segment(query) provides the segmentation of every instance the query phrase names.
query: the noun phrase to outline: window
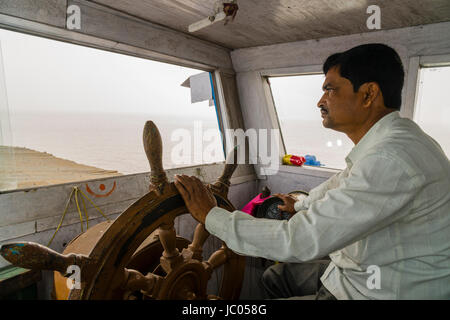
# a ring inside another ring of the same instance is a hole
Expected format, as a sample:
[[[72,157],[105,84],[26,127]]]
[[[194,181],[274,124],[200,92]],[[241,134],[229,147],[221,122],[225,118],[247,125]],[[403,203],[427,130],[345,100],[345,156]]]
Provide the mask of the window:
[[[448,157],[450,157],[450,108],[446,91],[449,77],[450,79],[450,66],[444,66],[440,67],[424,67],[419,70],[419,80],[417,101],[414,114],[414,120],[424,131],[438,142]]]
[[[8,185],[0,185],[0,190],[29,187],[99,178],[103,175],[126,174],[148,172],[150,168],[143,148],[142,131],[146,120],[153,120],[159,128],[163,141],[163,164],[166,169],[170,168],[222,161],[224,157],[215,105],[206,101],[191,104],[191,89],[182,86],[186,79],[203,71],[46,39],[0,29],[0,40],[4,72],[3,77],[5,85],[0,95],[8,104],[1,110],[2,128],[0,157],[8,158],[10,162],[0,160],[0,181],[9,181]],[[87,171],[97,171],[92,175],[80,175],[83,165]],[[207,159],[203,155],[204,149],[213,150]],[[58,158],[56,162],[43,158]],[[57,165],[63,165],[57,173]]]
[[[317,107],[317,103],[322,95],[322,86],[324,79],[323,74],[307,74],[307,75],[276,77],[270,77],[269,79],[275,106],[279,121],[280,127],[287,153],[301,156],[310,155],[314,155],[319,162],[329,168],[342,169],[346,168],[345,158],[352,148],[354,144],[345,134],[329,129],[323,127],[320,112]]]

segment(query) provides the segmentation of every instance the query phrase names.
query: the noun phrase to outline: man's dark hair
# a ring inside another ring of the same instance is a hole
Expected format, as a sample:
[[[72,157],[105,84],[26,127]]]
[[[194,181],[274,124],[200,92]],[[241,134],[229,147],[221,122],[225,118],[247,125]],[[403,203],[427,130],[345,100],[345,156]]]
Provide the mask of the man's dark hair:
[[[332,67],[338,67],[341,77],[347,78],[353,85],[354,92],[357,92],[361,85],[368,82],[374,82],[378,83],[384,99],[385,107],[400,110],[401,102],[401,93],[404,82],[404,72],[402,63],[400,58],[395,50],[383,44],[375,43],[361,45],[340,53],[336,53],[328,57],[323,66],[323,71],[325,75]]]

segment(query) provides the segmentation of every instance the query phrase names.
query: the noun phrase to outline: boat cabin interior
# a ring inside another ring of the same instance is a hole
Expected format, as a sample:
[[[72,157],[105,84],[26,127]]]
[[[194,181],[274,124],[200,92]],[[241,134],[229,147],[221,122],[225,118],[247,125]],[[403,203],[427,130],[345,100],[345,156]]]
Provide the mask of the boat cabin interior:
[[[195,69],[206,81],[190,76],[184,85],[191,88],[192,99],[201,83],[206,83],[208,98],[215,110],[225,160],[187,166],[165,166],[164,149],[164,126],[150,118],[140,130],[144,133],[142,153],[148,157],[149,166],[146,172],[119,175],[113,174],[39,186],[23,187],[16,185],[0,190],[0,243],[4,248],[11,243],[26,259],[17,258],[14,264],[0,256],[0,297],[14,299],[137,299],[145,298],[170,299],[264,299],[260,278],[266,268],[276,262],[257,257],[245,257],[229,251],[220,239],[208,235],[203,226],[191,217],[173,184],[174,175],[184,174],[197,177],[213,190],[219,206],[231,210],[242,209],[260,194],[308,192],[343,169],[321,154],[323,150],[333,153],[343,144],[348,148],[333,155],[342,161],[353,146],[335,138],[313,145],[317,134],[311,128],[293,124],[289,129],[283,123],[296,108],[294,120],[311,111],[321,116],[317,105],[296,105],[294,100],[283,102],[287,91],[275,90],[279,80],[305,76],[320,77],[314,96],[322,95],[323,63],[329,55],[366,43],[383,43],[397,50],[405,70],[405,82],[402,93],[401,117],[417,119],[421,69],[450,66],[450,4],[449,0],[398,1],[332,0],[170,0],[0,0],[0,29],[127,56]],[[83,289],[66,287],[67,267],[76,264],[89,275],[82,279]],[[80,234],[81,202],[68,199],[78,193],[89,214],[89,228]],[[255,157],[257,144],[251,142],[251,132],[276,146]],[[306,78],[300,85],[289,87],[290,93],[304,92],[304,85],[313,79]],[[296,164],[285,155],[296,155],[305,162],[307,154],[313,162]],[[238,133],[244,133],[244,148],[235,149]],[[157,104],[150,98],[146,103],[152,108],[164,108],[163,102]],[[243,150],[245,160],[236,164],[237,154]],[[0,100],[4,88],[0,82]]]

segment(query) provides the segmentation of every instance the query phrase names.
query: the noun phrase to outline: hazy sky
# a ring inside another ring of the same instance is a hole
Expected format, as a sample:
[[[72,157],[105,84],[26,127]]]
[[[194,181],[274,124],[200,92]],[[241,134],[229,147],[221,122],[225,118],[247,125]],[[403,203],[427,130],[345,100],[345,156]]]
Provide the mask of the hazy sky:
[[[270,78],[270,81],[274,99],[277,105],[277,113],[279,117],[289,120],[295,119],[314,120],[321,124],[320,110],[317,106],[317,103],[322,95],[322,85],[325,78],[323,74],[318,74],[314,75],[289,77],[280,77]]]
[[[190,104],[190,89],[180,86],[189,76],[203,72],[203,71],[128,56],[46,39],[0,29],[0,40],[3,56],[10,112],[16,112],[33,110],[46,111],[105,112],[122,113],[141,113],[160,114],[166,116],[185,116],[189,114],[197,118],[215,116],[214,107],[209,107],[207,102]]]
[[[421,69],[419,75],[419,90],[417,100],[417,104],[414,116],[414,119],[419,121],[419,123],[430,125],[434,125],[436,124],[448,127],[450,132],[450,104],[447,95],[447,85],[450,78],[450,66],[444,67]]]

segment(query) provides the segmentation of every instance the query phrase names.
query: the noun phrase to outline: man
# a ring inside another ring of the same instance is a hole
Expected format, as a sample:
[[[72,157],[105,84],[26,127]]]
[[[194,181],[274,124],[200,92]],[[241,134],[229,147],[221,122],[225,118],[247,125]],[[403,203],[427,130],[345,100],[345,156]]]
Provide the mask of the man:
[[[343,132],[356,144],[346,158],[347,168],[312,190],[304,201],[298,202],[286,195],[280,195],[284,201],[283,210],[296,214],[287,221],[257,219],[239,211],[229,212],[217,207],[213,197],[195,177],[177,176],[175,183],[192,215],[200,222],[205,224],[207,230],[221,239],[235,252],[285,262],[271,267],[264,274],[263,283],[270,298],[285,298],[293,296],[316,299],[450,299],[450,163],[440,146],[413,122],[399,116],[404,74],[400,58],[392,48],[381,44],[367,44],[330,56],[322,66],[326,77],[323,86],[324,93],[318,104],[323,120],[324,127]],[[315,261],[327,256],[331,259]]]

